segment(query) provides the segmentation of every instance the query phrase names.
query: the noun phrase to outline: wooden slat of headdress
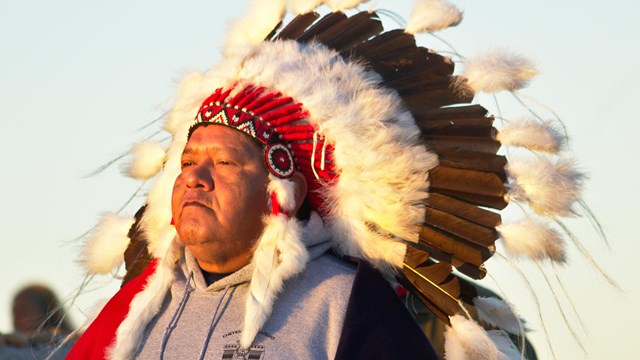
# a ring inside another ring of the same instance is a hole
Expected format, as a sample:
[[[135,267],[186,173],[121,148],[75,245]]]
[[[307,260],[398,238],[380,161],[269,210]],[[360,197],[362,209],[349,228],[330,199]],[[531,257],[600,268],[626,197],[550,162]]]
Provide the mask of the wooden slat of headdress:
[[[493,228],[488,228],[447,213],[443,211],[430,208],[426,208],[425,223],[435,228],[446,232],[480,246],[488,248],[493,246],[498,237],[496,230]]]
[[[317,35],[346,20],[347,16],[343,13],[339,12],[335,12],[326,15],[319,20],[309,28],[295,40],[302,43],[309,42],[315,39]]]
[[[423,121],[428,121],[429,119],[440,120],[453,120],[469,118],[482,118],[486,117],[493,121],[493,117],[487,116],[488,112],[485,108],[477,104],[469,104],[467,105],[435,109],[422,112],[417,112],[413,113],[415,118],[419,118]]]
[[[379,57],[367,59],[372,69],[382,76],[386,82],[385,85],[390,87],[394,85],[399,87],[403,85],[409,74],[418,74],[431,71],[435,74],[446,76],[451,74],[453,70],[453,64],[441,57],[432,56],[429,49],[417,47],[415,48],[402,49],[396,52],[384,55]]]
[[[477,295],[474,287],[465,280],[458,277],[452,273],[452,268],[450,264],[446,262],[436,262],[429,260],[419,263],[423,257],[423,250],[416,247],[418,245],[409,245],[407,251],[407,256],[400,281],[408,288],[428,307],[439,317],[447,323],[448,317],[462,311],[458,299],[469,302]],[[410,261],[415,259],[417,262]]]
[[[494,139],[487,138],[452,136],[430,136],[427,134],[423,134],[422,137],[425,143],[431,148],[435,149],[442,148],[446,148],[471,152],[482,152],[491,154],[495,154],[501,146],[500,142]]]
[[[474,279],[482,279],[486,274],[486,270],[484,265],[477,266],[463,261],[434,247],[424,242],[420,242],[414,246],[419,246],[429,252],[430,256],[434,259],[441,262],[445,262],[449,263],[462,273]]]
[[[310,26],[319,18],[319,14],[315,12],[308,13],[296,16],[285,28],[281,30],[279,34],[275,38],[275,40],[288,40],[295,39],[302,35],[306,29]]]
[[[342,53],[348,58],[368,59],[368,61],[372,61],[377,57],[386,55],[406,49],[414,49],[416,45],[414,36],[406,33],[402,29],[398,29],[383,33],[365,42],[359,44],[347,52]]]
[[[492,255],[493,249],[491,249],[477,245],[446,232],[435,228],[428,224],[424,224],[420,231],[419,243],[439,250],[466,263],[468,263],[476,267],[480,266]]]
[[[484,207],[487,207],[500,210],[506,207],[508,203],[504,196],[493,196],[477,195],[479,194],[461,192],[443,189],[437,189],[433,188],[429,191],[445,195],[473,204]]]
[[[459,200],[437,193],[431,193],[427,199],[426,202],[427,207],[434,209],[440,210],[483,226],[491,228],[494,228],[501,223],[501,218],[500,214],[481,208],[463,201]]]
[[[496,175],[492,173],[446,167],[439,164],[430,173],[430,180],[432,189],[439,189],[489,196],[496,196],[503,197],[506,193],[505,186],[500,178]]]
[[[373,12],[361,12],[316,35],[315,40],[325,45],[338,51],[348,49],[383,31],[382,23],[377,19],[377,15]]]
[[[479,152],[473,152],[457,151],[449,149],[436,150],[438,155],[440,164],[445,167],[480,171],[485,172],[490,172],[495,174],[500,178],[503,183],[507,181],[505,167],[507,163],[505,156]]]

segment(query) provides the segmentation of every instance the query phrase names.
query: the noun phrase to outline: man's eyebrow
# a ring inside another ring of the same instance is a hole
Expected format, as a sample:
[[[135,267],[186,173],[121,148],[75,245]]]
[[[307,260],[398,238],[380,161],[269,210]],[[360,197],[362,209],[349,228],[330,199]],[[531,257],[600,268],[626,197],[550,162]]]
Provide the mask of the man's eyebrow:
[[[216,144],[215,144],[208,146],[208,150],[219,151],[226,151],[234,153],[240,153],[242,148],[237,146],[229,145],[224,146]],[[186,145],[182,153],[183,155],[187,155],[195,153],[198,152],[197,147]]]

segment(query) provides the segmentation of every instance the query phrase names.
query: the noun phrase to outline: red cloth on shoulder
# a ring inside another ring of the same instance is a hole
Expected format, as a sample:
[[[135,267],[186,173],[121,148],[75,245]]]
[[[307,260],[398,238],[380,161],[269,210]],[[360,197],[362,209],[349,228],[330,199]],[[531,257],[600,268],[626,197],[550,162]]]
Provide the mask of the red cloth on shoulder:
[[[116,331],[129,312],[131,302],[136,295],[143,290],[148,281],[148,279],[155,271],[159,259],[154,259],[147,267],[140,276],[130,281],[115,294],[104,307],[98,316],[90,325],[77,342],[66,357],[67,360],[83,359],[106,359],[106,350],[114,341],[116,337]]]

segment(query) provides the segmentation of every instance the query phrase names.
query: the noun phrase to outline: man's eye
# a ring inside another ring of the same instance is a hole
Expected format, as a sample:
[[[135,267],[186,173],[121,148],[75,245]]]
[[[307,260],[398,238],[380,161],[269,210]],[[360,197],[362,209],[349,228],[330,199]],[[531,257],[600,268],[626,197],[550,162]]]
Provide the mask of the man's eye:
[[[193,162],[191,161],[182,161],[181,164],[181,168],[183,169],[185,168],[193,165]]]
[[[220,160],[215,164],[222,165],[229,165],[232,163],[229,161],[224,160]]]

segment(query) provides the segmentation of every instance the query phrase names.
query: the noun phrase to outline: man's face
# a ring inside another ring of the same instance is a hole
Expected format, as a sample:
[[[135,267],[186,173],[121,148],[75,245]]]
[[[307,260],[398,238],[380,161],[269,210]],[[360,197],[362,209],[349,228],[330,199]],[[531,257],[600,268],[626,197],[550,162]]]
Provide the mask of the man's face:
[[[193,133],[186,146],[181,159],[182,171],[175,181],[172,198],[172,214],[178,234],[200,263],[223,264],[237,263],[240,256],[242,265],[250,259],[253,246],[264,228],[262,217],[268,212],[267,187],[268,176],[262,148],[248,136],[234,129],[219,125],[210,125],[197,128]]]

